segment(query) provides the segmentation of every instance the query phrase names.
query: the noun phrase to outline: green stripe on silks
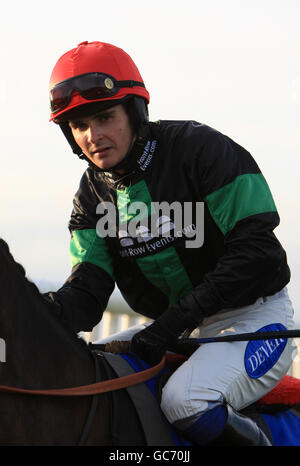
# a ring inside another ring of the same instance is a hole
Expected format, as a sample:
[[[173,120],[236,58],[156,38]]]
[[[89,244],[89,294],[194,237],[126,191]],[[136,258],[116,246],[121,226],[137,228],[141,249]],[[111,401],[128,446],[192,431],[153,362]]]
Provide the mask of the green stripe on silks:
[[[148,256],[136,259],[136,262],[143,274],[152,284],[163,292],[168,298],[170,305],[178,301],[179,299],[192,291],[193,287],[181,261],[174,247],[168,247],[161,251]],[[119,213],[120,225],[130,221],[135,217],[142,220],[154,214],[155,210],[149,190],[146,181],[143,180],[133,185],[117,191],[117,204]],[[143,203],[144,208],[140,211],[137,211],[138,203]]]
[[[70,248],[71,264],[72,268],[79,263],[85,262],[89,262],[102,268],[114,279],[113,264],[112,259],[109,253],[105,239],[98,236],[95,229],[85,229],[83,230],[76,230],[72,232],[72,236],[70,244]]]
[[[191,292],[193,288],[193,286],[181,261],[174,247],[172,246],[153,255],[152,255],[137,259],[136,261],[142,272],[151,283],[162,291],[168,297],[169,305],[171,305]]]
[[[117,190],[117,205],[119,214],[120,224],[128,222],[138,215],[140,220],[145,218],[154,213],[151,196],[146,183],[144,180],[142,180],[132,186],[126,187],[122,190]],[[139,212],[138,209],[139,206],[138,203],[142,203],[146,208]]]
[[[233,229],[237,222],[253,215],[269,212],[276,212],[277,210],[268,185],[262,173],[256,174],[247,174],[238,176],[235,180],[216,191],[206,196],[205,199],[212,217],[224,235]]]

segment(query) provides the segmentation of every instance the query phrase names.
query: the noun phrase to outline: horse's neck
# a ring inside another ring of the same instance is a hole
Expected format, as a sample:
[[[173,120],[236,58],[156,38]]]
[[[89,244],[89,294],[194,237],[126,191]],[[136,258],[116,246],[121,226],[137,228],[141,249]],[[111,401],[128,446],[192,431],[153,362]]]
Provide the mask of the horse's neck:
[[[51,312],[51,306],[47,304],[42,296],[35,287],[18,270],[12,260],[2,255],[6,261],[1,261],[1,271],[0,280],[2,291],[0,291],[0,337],[5,350],[5,362],[0,362],[0,384],[7,384],[29,388],[48,388],[86,384],[94,381],[94,371],[93,362],[85,344],[67,330],[62,325]]]
[[[84,342],[79,340],[76,335],[69,333],[56,319],[38,296],[30,297],[27,294],[26,298],[13,300],[10,311],[11,319],[10,323],[3,335],[6,349],[6,362],[2,364],[3,368],[0,369],[0,380],[3,384],[3,375],[13,383],[20,385],[25,383],[30,385],[34,388],[50,388],[60,386],[65,386],[85,384],[93,381],[94,370],[92,360]]]

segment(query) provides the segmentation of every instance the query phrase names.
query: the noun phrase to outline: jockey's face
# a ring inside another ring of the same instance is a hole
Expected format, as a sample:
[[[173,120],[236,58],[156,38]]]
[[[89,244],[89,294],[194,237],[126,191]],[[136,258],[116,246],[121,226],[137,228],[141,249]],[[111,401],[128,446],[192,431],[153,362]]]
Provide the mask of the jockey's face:
[[[70,120],[69,123],[74,138],[84,154],[98,167],[102,169],[108,169],[113,167],[122,161],[128,152],[134,142],[135,136],[128,117],[127,113],[122,105],[118,105],[90,116]]]

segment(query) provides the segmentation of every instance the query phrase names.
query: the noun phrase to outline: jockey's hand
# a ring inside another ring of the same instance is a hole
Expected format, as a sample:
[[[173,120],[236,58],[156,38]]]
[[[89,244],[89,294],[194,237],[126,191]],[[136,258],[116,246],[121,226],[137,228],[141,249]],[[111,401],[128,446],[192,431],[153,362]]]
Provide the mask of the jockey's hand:
[[[146,328],[134,335],[131,341],[131,345],[130,350],[135,353],[139,356],[146,362],[151,365],[155,365],[159,363],[167,349],[168,345],[168,341],[164,333],[164,329],[159,327],[159,323],[155,321],[155,322]]]
[[[187,328],[196,327],[195,322],[192,323],[182,311],[178,305],[174,305],[166,311],[150,325],[133,336],[130,350],[138,355],[150,365],[155,365],[160,362],[167,349],[172,350],[175,346],[179,337]]]

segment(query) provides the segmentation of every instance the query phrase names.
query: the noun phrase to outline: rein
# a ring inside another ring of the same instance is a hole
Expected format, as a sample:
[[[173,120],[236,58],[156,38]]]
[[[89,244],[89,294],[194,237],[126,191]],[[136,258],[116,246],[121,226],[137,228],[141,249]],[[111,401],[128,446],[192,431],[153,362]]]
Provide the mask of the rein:
[[[37,389],[26,389],[4,385],[0,385],[0,393],[4,393],[28,395],[49,396],[87,396],[96,395],[129,387],[146,381],[157,375],[163,368],[166,362],[166,357],[164,356],[160,362],[160,363],[143,371],[119,378],[107,380],[87,385],[69,388],[51,389],[35,390]]]

